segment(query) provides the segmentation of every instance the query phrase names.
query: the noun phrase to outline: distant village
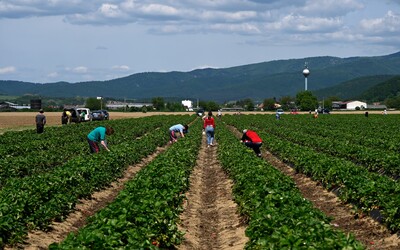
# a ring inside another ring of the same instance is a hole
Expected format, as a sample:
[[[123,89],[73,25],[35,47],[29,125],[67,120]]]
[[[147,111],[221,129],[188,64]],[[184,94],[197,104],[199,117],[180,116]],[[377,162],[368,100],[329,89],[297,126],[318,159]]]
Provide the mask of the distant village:
[[[364,102],[356,100],[343,102],[340,101],[336,102],[332,102],[332,110],[383,110],[388,108],[384,105],[377,103],[368,104]],[[37,100],[31,100],[31,105],[19,105],[11,102],[5,101],[0,102],[0,111],[9,111],[28,110],[32,109],[37,110],[41,108],[41,103]],[[126,108],[134,108],[151,107],[154,105],[151,103],[145,103],[139,102],[139,103],[116,101],[110,101],[105,104],[108,110],[120,110]],[[187,111],[195,111],[198,107],[193,105],[193,101],[189,100],[182,100],[181,103]],[[244,109],[240,107],[232,107],[230,108],[222,108],[221,111],[240,111]],[[263,111],[263,105],[261,104],[256,106],[256,109]],[[279,109],[282,106],[278,103],[274,106]],[[75,105],[72,107],[80,108],[81,106],[84,107],[84,105],[79,106]],[[69,106],[65,108],[70,108]]]

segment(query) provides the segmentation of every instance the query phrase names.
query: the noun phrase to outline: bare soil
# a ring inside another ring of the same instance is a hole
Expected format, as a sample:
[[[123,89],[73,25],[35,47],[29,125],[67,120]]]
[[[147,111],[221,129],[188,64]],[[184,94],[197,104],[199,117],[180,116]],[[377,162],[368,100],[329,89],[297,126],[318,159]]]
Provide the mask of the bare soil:
[[[149,164],[159,154],[166,150],[167,146],[158,148],[156,152],[142,160],[141,162],[133,166],[129,166],[125,172],[123,177],[111,184],[110,187],[94,193],[90,199],[83,199],[76,205],[75,212],[69,214],[66,220],[62,222],[53,222],[49,231],[47,232],[36,230],[29,233],[25,243],[14,247],[6,247],[5,250],[14,249],[20,249],[37,250],[48,249],[49,244],[61,242],[69,233],[77,231],[86,224],[87,218],[93,215],[113,201],[124,187],[125,183],[132,179],[139,170]]]
[[[245,244],[248,240],[245,235],[245,225],[241,223],[241,219],[237,212],[237,207],[232,198],[232,183],[225,173],[217,160],[217,144],[213,147],[207,148],[204,136],[196,165],[190,178],[191,185],[190,189],[187,193],[187,199],[185,205],[185,210],[181,216],[179,228],[185,232],[185,241],[180,245],[178,249],[225,249],[236,250],[243,249]],[[159,149],[153,154],[145,159],[140,163],[129,167],[122,178],[115,182],[108,188],[93,194],[91,199],[81,200],[76,207],[76,211],[70,214],[64,222],[56,222],[52,223],[50,230],[46,232],[40,231],[33,231],[29,233],[25,243],[12,247],[9,246],[4,249],[27,249],[31,250],[44,249],[48,249],[49,244],[60,242],[70,233],[77,231],[86,224],[87,218],[112,202],[118,194],[123,188],[125,183],[134,177],[137,172],[148,164],[159,154],[167,149],[168,145]]]
[[[360,216],[354,212],[351,205],[341,202],[335,194],[326,190],[318,183],[303,174],[297,172],[289,165],[283,162],[272,154],[272,153],[266,150],[264,145],[262,149],[262,157],[266,160],[273,166],[285,174],[291,177],[302,194],[303,197],[311,201],[315,208],[319,209],[327,215],[333,218],[332,225],[346,233],[352,234],[369,249],[396,250],[400,249],[400,240],[398,234],[391,234],[388,229],[370,217],[364,215]],[[238,138],[241,137],[241,132],[232,127],[231,130]]]
[[[217,159],[217,151],[218,145],[207,149],[204,136],[197,160],[197,164],[190,177],[191,183],[190,189],[187,193],[187,200],[184,211],[181,217],[180,229],[186,232],[184,242],[177,248],[182,249],[243,249],[247,239],[244,232],[246,227],[238,214],[236,205],[231,198],[232,183],[221,167]],[[303,175],[295,172],[292,168],[267,151],[263,146],[263,157],[275,167],[292,178],[305,198],[311,201],[314,206],[333,218],[332,225],[345,232],[352,234],[369,249],[382,249],[389,250],[400,249],[399,237],[395,234],[391,234],[387,229],[369,217],[356,216],[351,206],[342,203],[334,194],[323,189],[318,183]],[[49,232],[36,231],[29,233],[26,243],[9,249],[47,249],[51,243],[61,241],[71,232],[75,232],[86,223],[86,219],[114,200],[127,181],[134,177],[136,173],[154,159],[157,155],[165,150],[168,146],[157,149],[157,152],[146,158],[140,163],[128,168],[123,178],[114,183],[108,188],[94,194],[90,200],[81,200],[76,207],[76,211],[68,216],[66,221],[59,223],[54,222]],[[145,116],[150,113],[117,113],[121,116],[110,114],[111,119]],[[35,113],[29,113],[29,118],[18,112],[16,116],[20,119],[27,119],[32,122]],[[239,138],[242,134],[235,129],[230,128]],[[0,112],[0,129],[4,116]],[[53,118],[59,122],[59,113]]]
[[[237,206],[232,197],[232,182],[222,168],[217,159],[217,145],[208,148],[206,145],[206,137],[204,135],[196,166],[193,171],[190,178],[190,190],[186,193],[187,197],[187,201],[185,205],[185,209],[181,216],[180,230],[186,232],[185,237],[185,241],[177,248],[184,250],[197,250],[226,249],[235,250],[244,249],[244,246],[248,239],[245,235],[245,225],[241,223],[241,219],[237,211]]]

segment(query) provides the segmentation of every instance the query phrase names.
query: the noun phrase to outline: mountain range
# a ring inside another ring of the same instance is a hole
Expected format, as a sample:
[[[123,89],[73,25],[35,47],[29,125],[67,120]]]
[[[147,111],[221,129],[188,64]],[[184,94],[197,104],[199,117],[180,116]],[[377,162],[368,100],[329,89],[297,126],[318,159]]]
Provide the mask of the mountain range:
[[[0,80],[0,94],[18,96],[29,94],[50,97],[95,97],[99,96],[112,98],[143,99],[150,99],[154,97],[193,99],[221,102],[250,98],[254,100],[262,100],[268,98],[279,98],[283,96],[294,96],[305,89],[305,78],[302,73],[305,63],[310,71],[307,81],[308,90],[313,91],[319,97],[336,95],[341,98],[351,98],[362,96],[364,92],[389,79],[400,74],[400,52],[388,55],[369,57],[355,57],[343,58],[326,56],[297,59],[277,60],[226,68],[212,69],[214,68],[199,69],[188,72],[147,72],[133,74],[125,77],[104,81],[93,81],[73,83],[63,82],[48,83],[42,84],[9,80]]]

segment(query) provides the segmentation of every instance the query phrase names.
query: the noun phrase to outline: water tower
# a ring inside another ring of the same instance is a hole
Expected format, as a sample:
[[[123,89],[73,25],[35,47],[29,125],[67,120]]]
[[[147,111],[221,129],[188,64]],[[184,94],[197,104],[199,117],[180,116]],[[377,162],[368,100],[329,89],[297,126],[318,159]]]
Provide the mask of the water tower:
[[[307,78],[310,73],[310,72],[307,66],[307,63],[305,63],[305,65],[302,74],[303,72],[303,74],[305,78],[305,91],[307,91]]]

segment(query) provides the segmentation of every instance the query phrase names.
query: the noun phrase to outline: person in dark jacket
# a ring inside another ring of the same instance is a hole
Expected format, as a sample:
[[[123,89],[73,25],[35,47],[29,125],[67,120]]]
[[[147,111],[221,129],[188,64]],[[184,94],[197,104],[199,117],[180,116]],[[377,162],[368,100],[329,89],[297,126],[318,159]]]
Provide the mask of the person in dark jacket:
[[[46,115],[45,117],[43,109],[40,109],[38,114],[36,115],[35,119],[37,131],[38,135],[39,134],[44,132],[44,127],[46,123]]]
[[[261,157],[261,153],[260,148],[262,145],[262,140],[255,131],[244,129],[243,131],[243,135],[241,139],[241,142],[245,144],[247,147],[252,148],[258,157]]]

